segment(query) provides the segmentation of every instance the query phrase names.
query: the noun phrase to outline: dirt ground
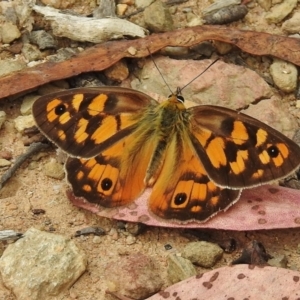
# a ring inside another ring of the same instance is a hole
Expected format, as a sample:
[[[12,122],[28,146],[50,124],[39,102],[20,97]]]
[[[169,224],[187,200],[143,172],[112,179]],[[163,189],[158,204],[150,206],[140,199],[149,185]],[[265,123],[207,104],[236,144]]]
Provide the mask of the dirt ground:
[[[29,158],[9,181],[0,192],[0,229],[12,229],[19,232],[25,232],[28,228],[33,227],[73,238],[75,243],[86,253],[88,260],[88,269],[74,285],[71,289],[58,296],[57,299],[77,299],[82,300],[103,299],[106,288],[105,275],[101,272],[108,264],[116,262],[123,254],[141,252],[153,258],[161,268],[163,277],[167,285],[166,258],[170,251],[180,252],[187,242],[198,240],[197,236],[183,229],[148,227],[140,234],[133,238],[127,238],[131,235],[119,225],[118,221],[99,217],[91,212],[76,208],[69,201],[65,193],[67,186],[64,180],[53,179],[43,174],[43,165],[52,158],[56,159],[57,155],[53,147],[48,150]],[[216,264],[214,268],[227,265],[239,256],[241,252],[251,241],[256,240],[262,243],[269,254],[275,257],[286,256],[288,262],[287,267],[294,270],[300,270],[300,229],[295,229],[247,232],[239,232],[215,230],[200,230],[196,231],[206,240],[219,243],[223,243],[232,238],[237,241],[237,249],[231,253],[225,253],[222,259]],[[7,119],[0,132],[0,149],[11,151],[13,159],[26,151],[21,134],[14,129],[14,119],[20,115],[20,107],[22,99],[1,101],[0,109],[6,111]],[[280,24],[269,24],[260,17],[263,10],[254,0],[253,5],[245,19],[226,26],[235,27],[242,29],[254,30],[278,34],[283,34]],[[184,26],[187,20],[183,10],[188,7],[192,7],[195,14],[199,14],[202,8],[208,6],[209,2],[204,0],[201,4],[189,1],[179,5],[172,9],[176,27]],[[73,237],[76,231],[89,226],[98,226],[104,229],[107,234],[99,238],[92,235],[87,236]],[[16,299],[13,295],[0,283],[0,299]],[[34,214],[33,209],[45,209],[45,214]],[[0,243],[1,251],[5,250],[6,242]],[[4,173],[7,168],[0,168],[0,176]],[[172,250],[166,250],[165,245],[172,245]],[[198,267],[198,272],[206,272],[206,269]]]

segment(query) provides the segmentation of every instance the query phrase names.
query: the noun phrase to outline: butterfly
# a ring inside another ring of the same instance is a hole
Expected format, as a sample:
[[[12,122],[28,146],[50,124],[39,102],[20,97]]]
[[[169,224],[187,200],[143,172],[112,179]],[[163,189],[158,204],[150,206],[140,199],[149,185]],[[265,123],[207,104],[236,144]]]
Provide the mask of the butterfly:
[[[45,136],[69,155],[65,165],[67,178],[75,196],[83,198],[87,201],[108,208],[114,208],[132,203],[147,188],[151,188],[151,194],[148,203],[149,211],[157,217],[175,222],[206,221],[220,211],[225,210],[238,200],[242,189],[249,188],[283,178],[297,169],[300,164],[300,148],[296,143],[269,126],[247,115],[219,106],[202,105],[189,108],[185,107],[184,100],[179,91],[169,96],[166,101],[159,103],[148,95],[135,90],[119,87],[101,87],[97,88],[80,88],[57,92],[43,96],[33,104],[33,116],[38,127]]]

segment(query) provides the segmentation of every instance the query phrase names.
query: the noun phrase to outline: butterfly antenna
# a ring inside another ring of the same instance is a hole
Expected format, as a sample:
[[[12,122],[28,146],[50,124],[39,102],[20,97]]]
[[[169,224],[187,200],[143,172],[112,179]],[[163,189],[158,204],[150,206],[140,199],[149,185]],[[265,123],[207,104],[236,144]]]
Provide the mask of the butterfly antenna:
[[[158,71],[164,82],[170,91],[172,95],[173,93],[170,87],[166,81],[164,77],[156,63],[149,48],[147,46],[147,49],[152,60],[155,66]]]
[[[213,65],[220,59],[218,58],[210,64],[198,75],[194,78],[188,83],[186,85],[179,89],[178,87],[177,89],[177,93],[181,93],[180,92],[194,81],[204,73]]]

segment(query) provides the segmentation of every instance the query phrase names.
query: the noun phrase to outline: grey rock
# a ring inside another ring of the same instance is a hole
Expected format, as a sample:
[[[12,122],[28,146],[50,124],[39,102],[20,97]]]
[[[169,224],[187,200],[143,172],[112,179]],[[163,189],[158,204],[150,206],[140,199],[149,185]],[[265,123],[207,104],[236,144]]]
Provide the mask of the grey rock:
[[[197,242],[192,242],[187,244],[182,252],[182,257],[188,259],[193,263],[199,266],[205,267],[206,268],[210,268],[214,266],[218,260],[222,258],[223,252],[222,248],[221,248],[216,244],[210,243],[208,242],[201,241]]]
[[[56,48],[56,43],[54,39],[50,34],[43,30],[38,30],[32,32],[29,37],[30,42],[35,44],[38,45],[39,49],[43,50],[45,49],[52,48]]]
[[[38,48],[34,45],[32,45],[27,43],[23,45],[22,49],[22,53],[24,56],[26,60],[30,61],[34,61],[38,60],[42,58],[42,55]]]
[[[62,236],[44,232],[31,228],[25,233],[23,238],[8,246],[0,259],[0,270],[4,284],[8,288],[13,292],[18,300],[39,300],[37,299],[49,300],[71,286],[85,270],[87,265],[87,261],[85,256],[72,241]]]

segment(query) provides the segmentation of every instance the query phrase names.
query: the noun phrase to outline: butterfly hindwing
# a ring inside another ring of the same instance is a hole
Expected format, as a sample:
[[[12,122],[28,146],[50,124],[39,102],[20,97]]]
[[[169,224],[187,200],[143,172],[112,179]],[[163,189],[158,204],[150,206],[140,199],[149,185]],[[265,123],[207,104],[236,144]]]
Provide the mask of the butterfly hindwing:
[[[40,130],[52,141],[58,146],[72,156],[87,158],[95,156],[112,144],[133,132],[135,125],[143,114],[145,109],[158,105],[156,101],[142,93],[128,89],[116,87],[82,88],[72,90],[72,94],[68,91],[59,92],[43,96],[36,101],[33,106],[33,114]]]
[[[196,220],[202,222],[210,218],[220,211],[225,210],[233,204],[239,199],[240,194],[240,190],[232,190],[220,187],[210,180],[187,135],[173,136],[165,153],[164,160],[161,169],[160,174],[154,184],[149,202],[150,211],[161,218],[185,221]]]
[[[300,165],[300,159],[299,146],[286,137],[282,134],[272,128],[249,116],[226,108],[214,106],[198,106],[189,109],[192,116],[190,126],[192,135],[191,138],[199,157],[208,173],[209,177],[217,184],[224,187],[237,188],[245,188],[258,185],[276,180],[286,176],[295,170]]]

